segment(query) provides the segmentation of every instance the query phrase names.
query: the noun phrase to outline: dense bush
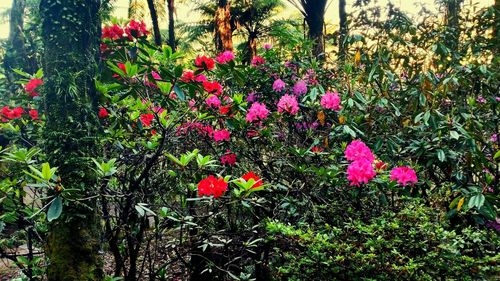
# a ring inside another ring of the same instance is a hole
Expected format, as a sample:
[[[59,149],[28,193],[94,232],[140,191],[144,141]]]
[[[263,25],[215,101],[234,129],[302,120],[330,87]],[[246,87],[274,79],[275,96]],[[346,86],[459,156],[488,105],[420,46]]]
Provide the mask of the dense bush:
[[[124,26],[114,24],[103,28],[102,70],[96,85],[99,92],[99,112],[102,153],[89,161],[100,184],[85,199],[61,185],[57,173],[39,150],[45,144],[40,132],[44,125],[42,71],[32,75],[20,72],[23,88],[7,99],[1,113],[2,146],[0,219],[2,234],[0,249],[26,244],[38,244],[46,238],[47,222],[64,219],[64,206],[98,201],[102,214],[104,248],[113,258],[113,276],[123,276],[128,280],[151,278],[164,280],[189,276],[195,280],[258,280],[349,279],[432,280],[446,277],[471,280],[486,279],[498,274],[498,222],[499,141],[497,137],[499,116],[498,75],[497,57],[490,58],[491,43],[475,44],[485,39],[492,15],[486,10],[476,17],[477,36],[461,43],[464,51],[459,58],[439,40],[442,31],[432,25],[420,27],[436,36],[428,38],[409,23],[398,28],[398,13],[377,33],[383,40],[369,46],[369,34],[350,37],[351,43],[360,45],[346,59],[333,64],[312,59],[304,42],[286,37],[275,46],[264,45],[250,63],[230,52],[219,53],[214,60],[207,54],[191,59],[166,47],[154,47],[146,40],[148,32],[143,24],[133,21]],[[16,259],[19,268],[41,277],[43,258]],[[430,54],[428,59],[410,50],[399,57],[401,45],[413,45]],[[465,51],[467,43],[478,47],[472,54]]]

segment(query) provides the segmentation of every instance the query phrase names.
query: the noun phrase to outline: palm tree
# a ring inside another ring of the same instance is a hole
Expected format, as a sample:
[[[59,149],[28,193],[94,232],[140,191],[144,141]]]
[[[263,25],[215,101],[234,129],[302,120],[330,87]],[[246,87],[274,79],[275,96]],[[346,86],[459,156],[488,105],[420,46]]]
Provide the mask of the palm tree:
[[[324,58],[324,36],[323,32],[324,24],[324,17],[326,10],[326,5],[328,0],[288,0],[291,4],[297,8],[302,14],[308,26],[308,35],[309,39],[313,41],[313,48],[312,52],[315,57]]]
[[[217,7],[215,14],[215,39],[216,49],[220,52],[227,50],[233,50],[233,45],[232,36],[233,30],[231,27],[231,4],[229,0],[218,0]]]
[[[169,22],[168,31],[168,44],[174,52],[176,50],[175,33],[175,25],[174,21],[175,7],[175,1],[173,0],[167,0],[168,14],[168,24]]]
[[[160,46],[162,43],[161,35],[159,27],[157,10],[156,9],[154,0],[147,0],[147,2],[152,22],[154,39],[156,45]]]

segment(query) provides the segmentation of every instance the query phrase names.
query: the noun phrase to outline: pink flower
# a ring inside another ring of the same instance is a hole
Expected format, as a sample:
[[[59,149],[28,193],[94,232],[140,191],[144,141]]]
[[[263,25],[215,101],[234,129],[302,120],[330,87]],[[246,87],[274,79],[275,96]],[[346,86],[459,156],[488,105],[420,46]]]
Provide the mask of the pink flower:
[[[283,96],[279,99],[278,106],[278,112],[283,113],[281,112],[285,111],[293,115],[297,114],[299,107],[296,97],[287,94]]]
[[[264,58],[259,56],[255,56],[255,58],[254,56],[251,62],[252,66],[258,66],[264,64],[266,62]]]
[[[276,79],[278,80],[275,80],[272,87],[275,92],[281,92],[285,89],[286,85],[285,82],[280,79]]]
[[[156,80],[160,80],[162,79],[158,72],[154,71],[151,72],[152,77]]]
[[[345,157],[350,161],[366,160],[370,162],[371,164],[375,159],[375,158],[369,147],[361,141],[359,140],[354,140],[346,147],[345,152]]]
[[[229,51],[224,51],[223,53],[219,54],[216,58],[217,63],[221,64],[225,64],[233,60],[234,60],[235,56],[234,56],[233,52]]]
[[[337,111],[341,109],[342,108],[340,104],[341,102],[341,100],[337,92],[331,93],[333,92],[326,92],[325,95],[322,96],[320,104],[322,104],[320,105],[326,109],[329,109]]]
[[[350,182],[350,186],[359,186],[363,183],[366,184],[375,177],[376,173],[373,167],[371,162],[365,159],[361,159],[353,162],[348,166],[347,171],[347,178]]]
[[[293,93],[298,96],[299,95],[301,95],[307,93],[307,85],[305,81],[301,80],[300,80],[294,85],[293,89]]]
[[[246,121],[249,122],[259,121],[266,119],[269,113],[269,111],[264,104],[258,103],[260,102],[254,102],[248,111],[246,117]]]
[[[405,187],[408,183],[413,184],[417,183],[418,181],[416,173],[412,168],[405,166],[401,166],[403,167],[397,167],[391,170],[390,175],[390,180],[393,181],[397,181],[397,183]]]
[[[230,133],[229,131],[225,129],[220,129],[222,130],[214,130],[213,133],[213,139],[217,142],[225,141],[229,141],[230,139]]]
[[[221,102],[217,96],[216,95],[212,95],[205,100],[206,103],[209,107],[218,108],[221,106]]]
[[[497,142],[498,139],[498,135],[496,134],[494,134],[490,137],[490,141],[493,142]]]
[[[236,162],[236,154],[232,152],[229,150],[228,149],[224,155],[220,157],[221,164],[224,165],[230,166],[234,166]]]
[[[269,50],[272,49],[273,46],[271,45],[273,44],[267,43],[263,45],[263,47],[265,50]]]

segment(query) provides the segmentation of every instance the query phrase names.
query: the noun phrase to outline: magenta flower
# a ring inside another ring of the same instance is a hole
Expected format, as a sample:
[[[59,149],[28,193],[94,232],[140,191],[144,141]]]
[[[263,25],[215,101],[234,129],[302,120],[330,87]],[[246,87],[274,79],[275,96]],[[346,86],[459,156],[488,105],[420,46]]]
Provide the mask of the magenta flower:
[[[283,113],[281,112],[285,111],[293,115],[297,114],[299,107],[296,97],[287,94],[283,96],[279,99],[278,106],[278,112]]]
[[[221,106],[221,102],[217,96],[216,95],[212,95],[205,100],[206,103],[209,107],[218,108]]]
[[[272,49],[273,45],[272,47],[272,44],[268,43],[265,43],[263,46],[263,47],[265,50],[269,50]]]
[[[322,104],[320,105],[326,109],[329,109],[337,111],[341,109],[342,108],[340,104],[341,102],[341,100],[337,92],[331,93],[333,92],[326,92],[325,95],[322,96],[320,104]]]
[[[300,80],[294,85],[293,89],[293,93],[298,96],[299,95],[301,95],[307,93],[307,85],[305,81],[301,80]]]
[[[225,129],[220,129],[222,130],[214,130],[213,133],[213,139],[217,142],[225,141],[229,141],[230,139],[230,133],[229,131]]]
[[[354,140],[346,147],[345,152],[345,157],[350,161],[366,160],[370,162],[372,164],[375,159],[375,158],[369,147],[366,144],[359,140]]]
[[[272,87],[275,92],[281,92],[285,89],[286,85],[286,83],[280,79],[276,79],[278,80],[275,80]]]
[[[158,72],[154,71],[151,72],[152,77],[156,80],[160,80],[162,79]]]
[[[260,102],[254,102],[248,111],[246,117],[246,121],[249,122],[259,121],[266,119],[269,113],[269,111],[264,104],[258,103]]]
[[[403,167],[398,167],[391,170],[390,175],[390,180],[393,181],[397,181],[397,183],[405,187],[408,183],[413,184],[417,183],[418,181],[416,173],[412,168],[405,166],[401,166]]]
[[[228,50],[223,52],[216,57],[216,61],[220,64],[225,64],[235,59],[234,53]]]
[[[254,56],[251,62],[252,66],[258,66],[264,64],[266,62],[264,58],[259,56],[255,56],[255,58]]]
[[[347,178],[350,182],[350,186],[359,186],[363,183],[366,184],[375,177],[376,173],[370,161],[365,159],[361,159],[353,162],[348,166],[347,171]]]

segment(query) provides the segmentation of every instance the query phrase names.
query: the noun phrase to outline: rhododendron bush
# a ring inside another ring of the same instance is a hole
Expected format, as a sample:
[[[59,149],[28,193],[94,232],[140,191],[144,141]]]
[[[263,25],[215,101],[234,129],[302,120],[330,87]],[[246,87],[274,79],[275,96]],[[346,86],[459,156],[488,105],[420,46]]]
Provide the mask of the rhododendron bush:
[[[492,138],[498,131],[499,96],[495,89],[484,86],[480,102],[473,92],[477,81],[484,82],[487,71],[475,64],[451,68],[446,72],[399,73],[367,53],[341,66],[325,67],[296,49],[280,50],[270,45],[263,46],[247,66],[237,52],[230,51],[214,54],[198,54],[193,57],[174,52],[168,47],[152,47],[146,40],[148,32],[143,23],[133,21],[124,26],[108,25],[103,28],[101,51],[103,70],[97,82],[99,110],[94,113],[100,122],[102,152],[93,159],[95,175],[99,180],[94,197],[101,207],[104,248],[112,259],[113,276],[135,276],[139,273],[157,278],[183,278],[188,274],[195,280],[265,280],[280,279],[301,280],[306,272],[320,276],[326,272],[341,279],[360,279],[363,273],[351,265],[361,263],[358,255],[368,255],[383,248],[368,245],[379,238],[391,240],[391,230],[402,236],[402,228],[414,221],[425,226],[414,230],[418,238],[406,236],[408,243],[395,239],[395,248],[386,251],[398,262],[397,268],[382,268],[387,265],[368,257],[366,270],[382,278],[413,279],[433,261],[409,245],[429,239],[425,251],[439,259],[449,256],[456,268],[463,260],[459,256],[472,256],[465,266],[472,276],[486,276],[494,271],[495,258],[498,199],[498,140]],[[71,192],[58,185],[57,170],[44,160],[37,147],[43,143],[38,133],[45,119],[39,101],[43,95],[43,76],[42,72],[22,78],[19,96],[2,106],[0,117],[2,131],[10,134],[1,155],[7,168],[20,174],[19,181],[40,198],[49,190],[58,188],[62,198],[61,206],[76,203]],[[48,205],[24,206],[30,222],[37,225],[57,218],[51,201]],[[13,205],[17,195],[9,194],[8,203],[1,203],[10,224],[23,215]],[[469,249],[473,248],[471,227],[481,228],[482,253],[473,255]],[[449,248],[444,239],[464,237],[463,247]],[[5,179],[2,189],[4,193],[18,183]],[[464,233],[444,229],[446,224],[458,226]],[[436,277],[443,268],[432,267],[431,277]],[[373,236],[364,229],[380,230],[381,236]],[[412,261],[412,250],[421,259],[421,263]],[[434,233],[427,220],[440,225]],[[317,269],[325,261],[326,271]],[[437,220],[440,214],[446,223]]]

